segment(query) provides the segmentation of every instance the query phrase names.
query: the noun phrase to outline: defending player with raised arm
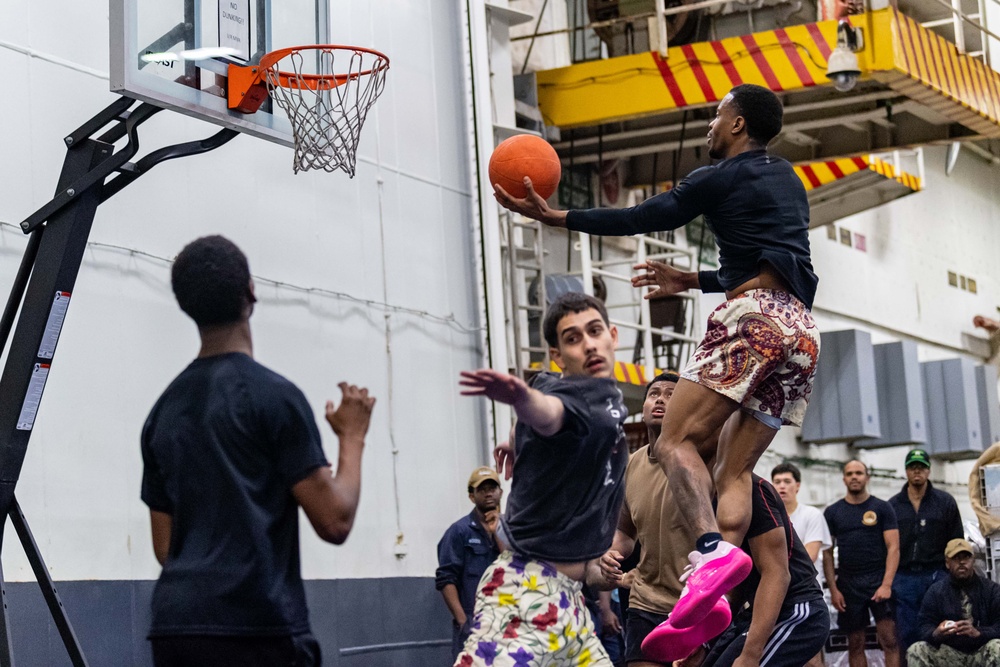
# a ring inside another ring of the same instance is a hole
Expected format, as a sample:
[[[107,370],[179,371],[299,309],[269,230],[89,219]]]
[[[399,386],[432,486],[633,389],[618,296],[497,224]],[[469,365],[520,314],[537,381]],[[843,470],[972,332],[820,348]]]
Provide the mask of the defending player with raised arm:
[[[746,84],[733,88],[721,102],[708,130],[709,155],[719,163],[695,170],[672,189],[631,208],[556,211],[529,189],[528,197],[518,200],[496,187],[496,199],[507,208],[550,225],[598,235],[626,235],[679,228],[701,214],[716,236],[720,257],[719,271],[685,272],[659,262],[647,262],[632,283],[638,287],[654,287],[648,298],[694,289],[726,293],[727,300],[710,315],[705,336],[685,370],[673,396],[655,452],[676,497],[690,510],[684,515],[697,537],[693,571],[670,617],[677,628],[691,627],[703,620],[721,596],[750,573],[750,560],[735,546],[741,543],[750,523],[751,470],[783,424],[801,425],[811,388],[821,341],[810,311],[818,282],[811,265],[808,234],[809,208],[804,188],[789,162],[768,153],[765,146],[781,131],[783,108],[775,95],[763,87]],[[713,483],[718,495],[717,512],[712,511]],[[705,464],[717,455],[714,471]],[[716,445],[714,434],[725,425]]]
[[[540,373],[529,384],[517,377],[489,369],[461,373],[462,394],[486,398],[512,405],[518,419],[511,444],[514,474],[510,495],[496,535],[505,550],[482,577],[477,595],[472,632],[455,665],[509,667],[530,664],[587,664],[596,667],[612,666],[596,634],[582,591],[587,562],[600,557],[610,547],[624,493],[622,481],[629,450],[622,425],[628,414],[613,374],[618,336],[616,328],[610,325],[604,304],[591,296],[569,292],[551,303],[542,324],[551,357],[563,374]]]

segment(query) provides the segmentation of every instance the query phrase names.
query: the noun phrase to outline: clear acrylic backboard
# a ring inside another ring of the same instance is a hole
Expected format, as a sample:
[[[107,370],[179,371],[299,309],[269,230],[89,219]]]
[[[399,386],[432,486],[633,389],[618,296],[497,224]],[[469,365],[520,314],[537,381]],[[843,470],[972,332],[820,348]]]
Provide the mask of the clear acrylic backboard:
[[[328,0],[280,0],[273,3],[269,0],[110,0],[110,79],[112,91],[287,146],[293,145],[292,128],[285,113],[267,100],[255,114],[244,114],[227,107],[228,65],[256,64],[263,54],[285,46],[329,43]]]

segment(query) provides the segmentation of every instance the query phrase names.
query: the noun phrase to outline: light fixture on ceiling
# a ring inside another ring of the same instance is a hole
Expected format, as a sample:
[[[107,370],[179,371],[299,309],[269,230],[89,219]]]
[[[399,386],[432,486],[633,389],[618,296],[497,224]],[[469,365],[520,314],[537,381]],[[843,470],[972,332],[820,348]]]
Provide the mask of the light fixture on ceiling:
[[[863,48],[863,34],[860,28],[853,28],[845,18],[839,22],[837,44],[828,61],[826,76],[831,80],[838,91],[845,92],[853,89],[861,73],[856,53]]]

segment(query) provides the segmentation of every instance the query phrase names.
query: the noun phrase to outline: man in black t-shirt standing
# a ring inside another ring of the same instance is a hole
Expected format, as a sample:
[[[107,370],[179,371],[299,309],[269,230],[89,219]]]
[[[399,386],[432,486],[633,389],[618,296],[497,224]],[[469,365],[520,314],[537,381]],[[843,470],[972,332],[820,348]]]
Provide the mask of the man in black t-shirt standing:
[[[898,667],[900,663],[892,599],[892,585],[899,561],[899,533],[895,514],[890,504],[869,494],[867,487],[870,476],[866,464],[853,460],[844,465],[843,474],[847,493],[845,497],[828,507],[824,512],[835,546],[824,551],[824,567],[833,605],[838,611],[838,628],[848,633],[849,658],[852,666],[867,664],[864,654],[865,631],[869,623],[869,611],[875,620],[878,640],[885,654],[886,667]],[[837,548],[838,562],[835,575],[833,548]]]
[[[325,416],[341,442],[336,476],[325,459],[311,406],[296,385],[253,360],[249,318],[256,300],[246,257],[234,244],[219,235],[195,240],[181,251],[172,268],[171,283],[179,305],[197,324],[202,344],[198,356],[165,390],[147,418],[141,437],[143,461],[142,498],[150,510],[154,552],[163,569],[153,592],[150,637],[155,667],[239,667],[271,665],[319,666],[320,648],[311,634],[299,561],[298,509],[300,505],[321,539],[337,544],[343,543],[352,528],[359,498],[361,455],[374,401],[365,390],[341,382],[343,400],[338,408],[328,401]]]
[[[769,482],[754,474],[751,508],[751,523],[741,548],[751,556],[754,566],[749,576],[730,593],[730,601],[735,610],[750,605],[737,615],[732,626],[718,639],[701,667],[729,667],[733,665],[765,665],[769,667],[801,667],[817,654],[826,641],[830,626],[830,618],[811,558],[795,532],[779,494]]]
[[[461,373],[462,395],[479,396],[512,405],[518,419],[513,439],[495,450],[498,468],[513,478],[510,495],[496,537],[506,549],[484,574],[477,593],[472,633],[455,663],[456,667],[482,666],[507,667],[538,664],[612,666],[597,636],[582,590],[588,561],[601,557],[611,545],[624,495],[623,477],[629,454],[623,423],[628,414],[614,376],[617,329],[610,325],[604,304],[591,296],[568,292],[549,305],[542,327],[552,360],[563,372],[561,376],[545,372],[534,377],[530,385],[517,376],[488,369]]]

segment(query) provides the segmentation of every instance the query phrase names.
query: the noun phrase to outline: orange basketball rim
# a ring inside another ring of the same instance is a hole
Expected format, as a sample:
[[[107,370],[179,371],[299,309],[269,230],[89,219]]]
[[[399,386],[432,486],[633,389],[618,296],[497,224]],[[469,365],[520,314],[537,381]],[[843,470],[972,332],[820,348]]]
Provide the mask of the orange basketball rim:
[[[369,48],[337,45],[308,45],[281,49],[265,54],[258,65],[246,66],[229,65],[228,108],[249,114],[255,113],[269,96],[286,112],[292,127],[295,152],[294,172],[318,168],[328,171],[343,170],[353,177],[355,169],[355,156],[361,129],[369,109],[382,92],[390,61],[384,54]],[[278,66],[288,62],[284,69]]]

